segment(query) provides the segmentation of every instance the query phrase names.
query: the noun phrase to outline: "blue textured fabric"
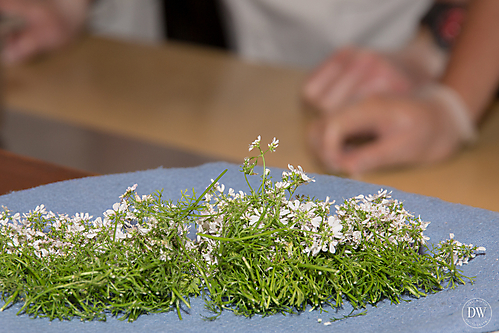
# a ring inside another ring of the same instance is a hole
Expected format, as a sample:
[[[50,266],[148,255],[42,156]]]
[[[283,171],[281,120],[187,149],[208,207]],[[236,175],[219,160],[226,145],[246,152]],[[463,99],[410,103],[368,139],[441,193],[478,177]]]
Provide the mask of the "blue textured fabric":
[[[238,317],[226,311],[219,319],[211,322],[204,321],[201,314],[209,315],[200,299],[192,299],[192,309],[184,313],[182,322],[174,312],[141,316],[135,323],[120,322],[115,318],[109,318],[107,322],[53,321],[42,319],[32,319],[25,315],[16,316],[18,304],[0,313],[0,332],[219,332],[247,331],[272,332],[344,331],[371,332],[474,332],[499,330],[499,213],[446,202],[438,199],[393,190],[393,197],[403,201],[407,210],[421,216],[424,221],[432,221],[426,232],[433,242],[448,238],[451,231],[459,241],[487,247],[486,255],[479,256],[461,268],[466,276],[476,276],[475,284],[460,285],[456,289],[443,291],[396,305],[386,301],[380,302],[376,308],[369,306],[367,315],[338,321],[329,326],[318,323],[318,318],[325,322],[332,317],[339,317],[350,312],[348,305],[337,313],[333,311],[328,312],[308,311],[294,315],[275,315],[264,318],[257,316],[250,318]],[[148,194],[164,188],[164,196],[175,200],[179,198],[181,189],[195,190],[200,194],[224,169],[229,170],[220,182],[237,190],[248,190],[238,166],[225,163],[213,163],[194,168],[176,169],[160,169],[79,179],[61,182],[0,196],[0,204],[15,212],[26,212],[43,203],[51,212],[73,214],[80,212],[87,212],[97,217],[119,200],[119,196],[131,185],[138,183],[138,194]],[[313,175],[317,182],[302,187],[301,192],[323,199],[327,196],[339,202],[356,195],[376,193],[380,186],[330,176]],[[482,298],[490,304],[493,312],[491,322],[481,329],[469,328],[462,318],[463,305],[472,298]],[[274,168],[272,173],[276,179],[280,176],[280,170]]]

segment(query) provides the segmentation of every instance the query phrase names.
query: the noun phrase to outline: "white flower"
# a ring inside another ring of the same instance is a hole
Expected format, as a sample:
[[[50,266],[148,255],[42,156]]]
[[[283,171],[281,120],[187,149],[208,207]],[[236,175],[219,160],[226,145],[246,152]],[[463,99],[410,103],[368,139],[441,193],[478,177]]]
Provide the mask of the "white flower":
[[[313,244],[311,249],[312,255],[312,256],[316,256],[321,250],[321,248],[317,242],[313,242],[315,243]]]
[[[112,209],[108,209],[104,214],[105,218],[110,218],[114,216],[118,213],[126,211],[127,209],[128,208],[126,203],[124,202],[120,203],[114,203],[112,207]]]
[[[127,195],[135,191],[137,187],[137,184],[135,184],[132,186],[127,188],[127,189],[124,194],[120,196],[120,199],[124,198]]]
[[[341,231],[343,228],[343,227],[340,220],[339,220],[337,216],[330,216],[328,219],[328,225],[329,225],[334,236],[338,236],[338,234],[341,238]]]
[[[91,239],[95,237],[96,235],[97,237],[97,235],[100,230],[96,229],[92,231],[90,231],[84,234],[85,237]]]
[[[136,194],[135,199],[138,202],[147,202],[153,200],[153,196],[151,195],[142,195],[142,197],[140,197],[137,195]]]
[[[337,243],[334,242],[330,242],[329,245],[329,251],[332,255],[333,254],[336,252],[336,248],[335,247]]]
[[[206,193],[205,196],[205,201],[210,202],[213,196],[212,194],[208,193]]]
[[[288,209],[284,209],[280,211],[279,214],[281,216],[285,216],[291,213],[292,212]]]
[[[74,233],[79,233],[85,230],[85,227],[76,221],[75,221],[73,225],[70,226],[70,231]]]
[[[316,217],[312,218],[311,223],[314,227],[319,228],[321,224],[322,220],[323,219],[319,216],[314,216]]]
[[[132,237],[131,236],[130,234],[124,233],[123,232],[121,228],[121,225],[118,225],[118,228],[116,229],[115,238],[117,240],[128,238]]]
[[[36,207],[34,212],[36,213],[45,214],[46,214],[46,210],[44,205],[42,204],[37,206]]]
[[[252,215],[249,220],[249,225],[253,226],[251,225],[253,225],[260,220],[260,216],[258,215]]]
[[[292,175],[295,175],[301,178],[303,182],[315,182],[315,180],[304,173],[304,172],[301,166],[298,166],[298,169],[296,169],[290,164],[288,164],[288,168],[291,172]],[[288,175],[286,172],[286,176]],[[284,177],[284,172],[283,175]]]
[[[294,200],[296,201],[290,201],[288,202],[288,206],[291,210],[292,211],[298,211],[300,206],[300,204],[299,200]]]
[[[285,182],[276,182],[275,185],[276,189],[284,189],[288,188],[291,184],[291,183],[287,181]]]
[[[268,146],[271,152],[274,152],[276,148],[277,148],[279,144],[279,140],[274,137],[273,140]]]
[[[218,233],[219,230],[221,226],[221,219],[217,219],[214,221],[209,223],[209,232],[210,234],[214,234]]]
[[[252,151],[255,147],[259,147],[261,140],[261,136],[259,135],[256,140],[253,141],[249,146],[249,151]]]
[[[223,193],[225,189],[225,185],[223,184],[219,185],[217,182],[216,186],[216,190],[221,193]]]
[[[147,228],[140,225],[137,225],[137,229],[139,232],[140,233],[143,235],[147,234],[151,229],[152,228]]]

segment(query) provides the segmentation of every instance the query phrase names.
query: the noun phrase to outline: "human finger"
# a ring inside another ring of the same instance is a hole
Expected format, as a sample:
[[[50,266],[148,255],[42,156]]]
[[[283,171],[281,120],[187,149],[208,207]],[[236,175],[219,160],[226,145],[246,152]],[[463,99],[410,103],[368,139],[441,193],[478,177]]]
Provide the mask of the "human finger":
[[[316,105],[319,99],[330,84],[330,81],[335,79],[342,71],[346,64],[350,61],[355,49],[350,47],[346,47],[335,53],[325,61],[312,73],[303,86],[302,91],[303,99],[308,103],[312,105]]]
[[[365,50],[359,50],[351,56],[350,61],[344,63],[342,70],[334,77],[330,78],[328,85],[324,87],[322,95],[318,99],[318,104],[321,109],[329,113],[336,111],[341,107],[353,102],[359,94],[359,88],[363,85],[369,84],[366,80],[372,77],[378,60],[372,52]]]
[[[351,147],[372,139],[375,134],[376,130],[371,119],[364,114],[365,109],[361,108],[353,108],[354,112],[348,112],[352,108],[347,108],[342,110],[339,114],[327,115],[316,119],[309,128],[309,141],[315,153],[325,166],[332,172],[344,172],[341,161],[344,155]]]
[[[336,172],[343,172],[355,175],[389,166],[406,164],[424,157],[419,155],[429,143],[432,138],[425,135],[428,133],[427,126],[430,121],[418,113],[417,108],[412,105],[404,108],[404,103],[385,98],[376,97],[365,100],[343,110],[338,114],[324,122],[322,137],[323,142],[319,156],[327,168]]]
[[[358,97],[364,97],[378,94],[387,93],[399,95],[404,95],[410,92],[415,86],[409,74],[400,66],[396,64],[394,60],[390,60],[387,56],[379,57],[378,55],[377,59],[370,68],[357,90]]]
[[[20,62],[24,60],[36,52],[38,48],[36,38],[28,33],[23,32],[17,34],[14,36],[10,36],[5,39],[2,51],[2,58],[5,63],[10,64]]]

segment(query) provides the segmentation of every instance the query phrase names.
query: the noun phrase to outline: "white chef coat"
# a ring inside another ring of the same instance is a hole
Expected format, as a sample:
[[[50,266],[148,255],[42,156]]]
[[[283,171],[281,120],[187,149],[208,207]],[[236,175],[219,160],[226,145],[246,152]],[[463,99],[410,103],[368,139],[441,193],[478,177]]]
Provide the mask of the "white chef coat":
[[[317,65],[335,50],[346,45],[357,45],[379,50],[391,50],[401,47],[411,39],[416,31],[421,17],[425,14],[432,2],[431,0],[223,0],[232,45],[240,55],[250,60],[298,66],[309,68]]]

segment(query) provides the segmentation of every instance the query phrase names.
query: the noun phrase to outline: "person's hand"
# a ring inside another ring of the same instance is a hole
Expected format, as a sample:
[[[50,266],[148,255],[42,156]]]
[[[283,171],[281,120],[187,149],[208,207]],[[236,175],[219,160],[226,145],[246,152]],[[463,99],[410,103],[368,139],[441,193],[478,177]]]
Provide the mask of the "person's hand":
[[[303,95],[305,103],[322,113],[331,114],[348,104],[376,94],[391,94],[404,95],[413,89],[422,80],[405,66],[394,56],[390,56],[370,50],[350,47],[345,48],[334,54],[321,65],[307,80],[303,88]]]
[[[72,40],[83,27],[86,21],[87,13],[91,0],[0,0],[0,11],[2,16],[16,18],[23,21],[21,28],[3,37],[3,45],[2,56],[5,63],[15,63],[23,61],[38,54],[42,54],[60,47]]]
[[[473,124],[464,105],[456,94],[448,88],[441,86],[430,86],[422,97],[401,97],[375,96],[367,98],[327,116],[320,117],[310,128],[310,140],[312,147],[320,160],[329,171],[346,173],[354,176],[370,171],[387,167],[435,162],[447,158],[457,151],[464,143],[473,140],[475,133]],[[369,139],[361,144],[351,144],[359,137]]]

